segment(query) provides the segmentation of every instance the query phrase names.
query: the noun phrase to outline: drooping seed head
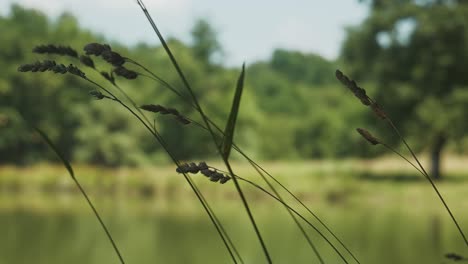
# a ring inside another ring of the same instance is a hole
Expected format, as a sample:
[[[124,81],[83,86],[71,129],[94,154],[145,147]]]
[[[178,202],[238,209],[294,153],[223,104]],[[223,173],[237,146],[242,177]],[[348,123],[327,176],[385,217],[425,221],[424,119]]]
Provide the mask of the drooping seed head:
[[[81,60],[79,61],[85,65],[85,66],[95,69],[95,65],[93,60],[88,56],[85,55],[81,55],[79,59]]]
[[[113,76],[107,72],[103,71],[100,72],[101,76],[102,76],[107,80],[113,84],[115,84],[115,80]]]
[[[356,129],[358,133],[370,143],[373,145],[381,144],[380,143],[380,141],[376,138],[370,134],[371,133],[366,130],[361,128],[358,128]]]
[[[224,176],[226,177],[221,178],[219,182],[221,183],[219,184],[224,184],[231,179],[229,176]]]
[[[187,163],[183,163],[185,164],[182,164],[176,168],[176,172],[181,173],[187,173],[189,171],[190,167]]]
[[[211,177],[212,175],[216,173],[215,171],[208,169],[204,169],[200,171],[203,175],[207,177]]]
[[[198,166],[200,170],[204,170],[208,169],[208,166],[206,162],[202,161],[203,162],[199,162]]]
[[[106,50],[101,53],[101,57],[107,62],[117,67],[121,66],[125,63],[125,59],[118,53],[110,50]]]
[[[80,77],[84,78],[86,77],[84,72],[82,71],[78,68],[72,64],[71,64],[67,67],[67,71],[72,74]]]
[[[106,44],[94,43],[90,43],[84,46],[84,50],[86,53],[86,55],[92,55],[99,56],[105,51],[111,51],[111,47],[110,46]]]
[[[53,72],[55,73],[59,73],[63,74],[67,73],[67,67],[63,64],[59,64],[55,65],[52,69]]]
[[[459,255],[455,253],[448,253],[444,256],[448,259],[450,259],[454,261],[460,261],[466,259],[460,255]]]
[[[339,70],[336,70],[335,74],[336,78],[354,94],[361,102],[363,105],[367,106],[371,105],[371,101],[369,97],[367,95],[365,89],[362,88],[357,85],[355,81],[350,79]]]
[[[136,79],[138,77],[138,73],[134,71],[128,69],[122,66],[114,68],[114,71],[116,75],[121,76],[127,79]]]
[[[149,105],[144,105],[140,106],[141,109],[152,112],[157,113],[163,110],[165,110],[165,108],[164,107],[160,105],[148,104]]]
[[[105,96],[99,91],[98,91],[92,90],[94,91],[90,91],[89,94],[97,100],[102,100]]]
[[[32,70],[34,66],[33,64],[22,64],[24,65],[20,65],[17,70],[20,72],[28,72]]]
[[[199,172],[200,169],[198,167],[195,163],[192,162],[187,165],[189,165],[188,172],[195,174]]]
[[[49,45],[41,45],[34,47],[32,51],[35,53],[44,54],[53,54],[65,56],[69,56],[77,58],[78,54],[75,50],[68,46],[58,46],[51,44],[47,44]]]

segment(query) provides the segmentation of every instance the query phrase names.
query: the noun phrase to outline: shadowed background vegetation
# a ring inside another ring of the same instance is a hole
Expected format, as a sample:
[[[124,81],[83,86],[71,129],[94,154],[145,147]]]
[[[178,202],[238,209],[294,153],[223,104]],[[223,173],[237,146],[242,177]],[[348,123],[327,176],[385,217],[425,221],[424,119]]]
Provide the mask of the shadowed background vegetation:
[[[435,155],[442,150],[466,154],[467,144],[465,116],[467,112],[468,98],[464,71],[466,63],[465,39],[468,33],[464,8],[436,4],[428,6],[413,4],[393,4],[383,1],[374,3],[371,15],[361,26],[350,29],[342,51],[342,60],[329,61],[318,55],[278,49],[274,51],[269,61],[261,61],[248,65],[245,94],[241,109],[237,139],[238,143],[259,159],[313,159],[358,156],[373,156],[381,152],[365,145],[351,129],[358,126],[374,129],[374,117],[353,101],[334,78],[333,73],[336,68],[344,67],[369,90],[403,128],[418,151],[431,151]],[[64,14],[52,22],[44,13],[14,5],[6,17],[0,18],[1,37],[0,108],[0,162],[22,164],[52,158],[44,155],[44,145],[17,122],[20,114],[46,130],[72,161],[110,166],[147,164],[166,159],[156,144],[147,144],[151,139],[130,116],[116,106],[93,102],[88,95],[89,85],[69,76],[58,78],[45,75],[18,76],[16,69],[21,62],[39,59],[31,51],[34,46],[45,43],[67,44],[79,50],[88,42],[106,42],[101,35],[80,27],[73,15]],[[222,47],[216,37],[216,33],[207,21],[199,20],[192,29],[192,41],[186,44],[171,38],[170,44],[184,68],[207,112],[217,121],[226,120],[230,95],[233,90],[237,70],[224,67],[222,63]],[[157,119],[163,135],[181,159],[214,156],[199,147],[210,140],[206,133],[180,130],[179,126]],[[176,87],[180,84],[161,47],[141,44],[129,48],[110,42],[116,50],[148,66]],[[192,112],[165,89],[141,77],[134,82],[122,84],[138,104],[157,103],[174,107],[188,115]],[[387,138],[391,142],[396,142],[396,138]]]

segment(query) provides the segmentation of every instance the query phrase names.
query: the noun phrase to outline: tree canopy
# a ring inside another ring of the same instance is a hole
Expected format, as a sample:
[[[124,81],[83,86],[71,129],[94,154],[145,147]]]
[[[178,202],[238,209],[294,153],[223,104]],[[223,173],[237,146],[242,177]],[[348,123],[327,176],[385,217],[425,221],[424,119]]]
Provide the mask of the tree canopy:
[[[371,6],[370,16],[358,27],[351,28],[342,50],[342,57],[349,67],[351,75],[356,79],[374,82],[378,88],[374,91],[376,98],[411,138],[420,149],[428,147],[432,155],[434,174],[438,175],[438,165],[442,149],[450,140],[461,141],[466,134],[467,128],[466,117],[468,113],[468,76],[466,72],[468,65],[468,3],[464,1],[394,1],[367,1]]]

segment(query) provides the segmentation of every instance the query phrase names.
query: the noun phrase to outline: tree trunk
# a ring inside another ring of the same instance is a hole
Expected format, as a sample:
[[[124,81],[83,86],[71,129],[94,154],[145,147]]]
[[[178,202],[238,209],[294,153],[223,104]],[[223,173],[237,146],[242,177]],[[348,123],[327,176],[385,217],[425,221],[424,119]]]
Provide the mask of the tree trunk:
[[[431,152],[431,173],[432,177],[436,180],[441,180],[442,177],[440,169],[441,158],[441,154],[442,150],[445,145],[446,141],[446,136],[442,134],[438,134],[440,135],[437,135]]]

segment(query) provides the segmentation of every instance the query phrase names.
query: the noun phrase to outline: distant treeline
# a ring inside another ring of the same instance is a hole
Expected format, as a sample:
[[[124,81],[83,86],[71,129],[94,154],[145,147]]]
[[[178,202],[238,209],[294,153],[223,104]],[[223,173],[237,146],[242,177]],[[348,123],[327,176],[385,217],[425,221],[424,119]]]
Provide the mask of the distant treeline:
[[[21,116],[46,132],[72,161],[112,166],[145,164],[166,161],[165,153],[141,125],[122,108],[108,100],[97,101],[88,94],[95,88],[74,76],[49,73],[21,74],[16,71],[19,65],[49,58],[66,65],[73,63],[85,71],[90,78],[111,88],[102,77],[71,58],[55,56],[51,57],[32,53],[34,47],[43,43],[69,46],[82,53],[83,46],[91,42],[108,43],[121,54],[143,64],[176,88],[182,86],[166,55],[161,47],[142,44],[131,47],[106,41],[102,36],[80,27],[78,21],[68,13],[53,21],[41,12],[13,5],[9,14],[0,20],[0,163],[26,164],[40,160],[51,160],[55,158],[45,145],[23,122]],[[247,65],[246,81],[235,138],[236,143],[254,157],[261,159],[296,159],[331,158],[357,155],[362,156],[379,154],[380,149],[369,147],[353,129],[357,127],[373,127],[374,117],[369,113],[335,80],[334,72],[342,62],[329,61],[317,55],[277,49],[269,60]],[[226,68],[222,62],[222,49],[213,30],[205,20],[194,23],[191,43],[183,43],[176,39],[170,39],[169,44],[187,75],[208,115],[223,128],[227,118],[239,69]],[[208,158],[216,156],[215,149],[208,133],[194,125],[182,126],[169,117],[148,115],[155,123],[168,145],[181,160]],[[174,108],[186,116],[196,120],[200,119],[194,110],[171,92],[156,82],[141,75],[135,80],[116,79],[121,86],[138,104],[156,104]],[[110,65],[96,61],[98,70],[109,71]],[[374,85],[367,84],[366,89],[371,92],[376,90]]]

